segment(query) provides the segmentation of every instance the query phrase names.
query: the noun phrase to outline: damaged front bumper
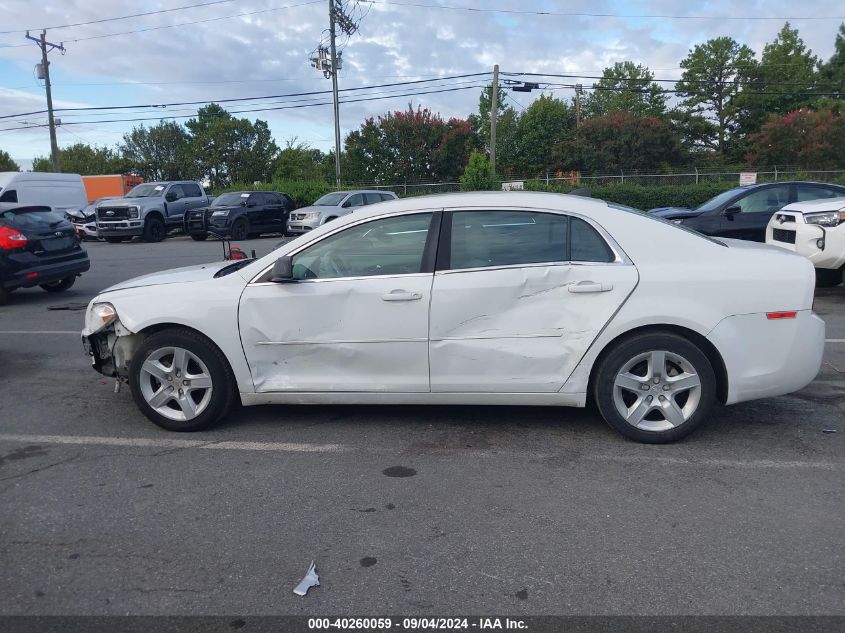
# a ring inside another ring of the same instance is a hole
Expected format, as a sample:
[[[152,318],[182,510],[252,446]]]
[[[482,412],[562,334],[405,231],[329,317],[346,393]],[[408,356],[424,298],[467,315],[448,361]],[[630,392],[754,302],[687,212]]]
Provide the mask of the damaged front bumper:
[[[133,355],[145,337],[141,334],[133,333],[118,321],[115,322],[101,330],[94,332],[82,331],[82,345],[85,352],[91,359],[93,369],[102,375],[125,381],[129,376],[129,365]]]

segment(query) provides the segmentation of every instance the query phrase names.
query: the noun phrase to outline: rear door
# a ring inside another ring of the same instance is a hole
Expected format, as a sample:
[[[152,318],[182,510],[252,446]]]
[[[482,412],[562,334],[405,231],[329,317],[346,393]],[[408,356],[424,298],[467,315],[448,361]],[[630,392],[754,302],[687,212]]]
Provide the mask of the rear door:
[[[472,210],[453,210],[444,215],[432,292],[429,350],[432,392],[475,392],[518,393],[559,391],[598,333],[630,294],[639,279],[635,267],[616,252],[597,228],[584,218],[539,210]]]
[[[789,184],[781,184],[753,190],[732,203],[720,214],[720,228],[718,234],[723,237],[765,242],[765,231],[769,221],[773,214],[791,202],[792,188]],[[738,212],[731,212],[730,208],[738,207]]]
[[[208,203],[207,198],[198,184],[194,183],[182,183],[182,187],[185,197],[185,210],[188,210],[206,206]]]
[[[285,226],[286,216],[283,204],[279,195],[271,192],[267,193],[263,193],[264,203],[264,208],[262,212],[262,225],[269,231],[278,232],[282,232]]]

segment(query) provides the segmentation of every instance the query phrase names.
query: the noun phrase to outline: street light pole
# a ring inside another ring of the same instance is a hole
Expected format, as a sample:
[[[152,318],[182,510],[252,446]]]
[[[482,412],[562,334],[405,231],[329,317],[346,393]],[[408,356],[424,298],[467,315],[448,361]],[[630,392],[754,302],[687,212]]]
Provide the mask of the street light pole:
[[[51,156],[53,171],[57,173],[61,172],[57,141],[55,121],[53,114],[53,108],[50,77],[49,71],[48,48],[65,51],[62,43],[56,45],[46,40],[46,30],[42,30],[40,38],[36,38],[30,35],[27,30],[26,38],[35,41],[41,50],[42,56],[41,66],[43,70],[45,83],[48,117],[48,121],[51,149]]]
[[[340,155],[341,149],[340,130],[339,111],[338,88],[338,68],[336,48],[335,5],[333,0],[329,0],[330,38],[330,67],[332,82],[333,103],[335,135],[335,161],[336,183],[338,190],[341,185],[341,159]]]
[[[496,155],[496,130],[498,103],[498,79],[499,67],[496,63],[493,70],[493,78],[491,94],[490,136],[490,161],[493,174],[495,175]]]

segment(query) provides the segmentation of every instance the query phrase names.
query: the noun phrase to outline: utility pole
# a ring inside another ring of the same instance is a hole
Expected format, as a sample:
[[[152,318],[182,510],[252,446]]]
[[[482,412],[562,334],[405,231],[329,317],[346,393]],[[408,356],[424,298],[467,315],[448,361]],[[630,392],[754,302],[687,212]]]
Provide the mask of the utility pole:
[[[330,38],[330,65],[332,82],[333,102],[335,134],[335,161],[336,183],[338,190],[341,185],[341,158],[340,154],[341,150],[340,135],[339,109],[338,92],[338,67],[336,49],[335,6],[334,0],[329,0]]]
[[[491,94],[490,138],[490,158],[493,175],[495,175],[496,153],[496,129],[498,102],[497,104],[499,84],[498,79],[499,67],[497,63],[493,69],[493,80]]]
[[[583,84],[576,84],[575,87],[576,123],[576,127],[580,127],[581,121],[581,96],[583,93]]]
[[[35,42],[41,50],[42,56],[41,68],[45,82],[48,116],[48,120],[51,148],[51,155],[54,172],[60,172],[59,152],[58,150],[51,91],[51,87],[49,71],[48,48],[51,50],[57,49],[64,53],[63,43],[57,44],[46,41],[46,30],[42,30],[40,38],[32,37],[27,30],[26,34],[26,38]]]

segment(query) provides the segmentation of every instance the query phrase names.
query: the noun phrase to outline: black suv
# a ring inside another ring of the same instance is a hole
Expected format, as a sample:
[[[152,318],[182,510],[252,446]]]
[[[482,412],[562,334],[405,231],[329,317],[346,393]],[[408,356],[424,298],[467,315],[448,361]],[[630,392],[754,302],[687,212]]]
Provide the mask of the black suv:
[[[23,206],[0,211],[0,303],[4,303],[10,293],[17,288],[39,286],[49,292],[58,292],[66,290],[74,284],[76,277],[90,268],[89,258],[79,241],[71,224],[62,215],[45,206]]]
[[[668,207],[652,209],[652,213],[707,235],[764,242],[766,228],[771,216],[789,203],[845,196],[845,186],[825,183],[805,182],[778,182],[738,187],[719,194],[695,209]]]
[[[286,193],[255,191],[226,193],[216,197],[208,207],[192,210],[185,214],[184,227],[186,234],[199,241],[207,239],[209,234],[221,235],[236,240],[242,240],[265,233],[285,233],[289,213],[297,207],[291,197]]]

